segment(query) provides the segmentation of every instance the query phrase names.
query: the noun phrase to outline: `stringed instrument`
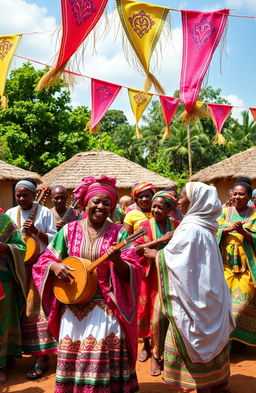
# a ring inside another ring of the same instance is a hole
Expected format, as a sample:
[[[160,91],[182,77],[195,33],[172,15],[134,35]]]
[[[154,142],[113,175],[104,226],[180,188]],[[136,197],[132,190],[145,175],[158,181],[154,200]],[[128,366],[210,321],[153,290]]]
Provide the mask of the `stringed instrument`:
[[[102,263],[110,257],[106,253],[93,262],[87,259],[78,257],[68,257],[60,261],[74,269],[69,275],[69,283],[56,277],[54,278],[53,289],[54,294],[61,303],[68,304],[84,304],[89,302],[93,297],[96,291],[98,281],[96,268]],[[146,228],[140,228],[140,229],[116,245],[115,248],[120,249],[127,244],[132,242],[147,232]]]
[[[25,242],[27,247],[24,262],[26,264],[30,264],[36,261],[38,258],[40,254],[40,245],[39,240],[27,234],[28,233],[28,229],[23,227],[21,229],[21,233]],[[33,201],[33,205],[30,214],[29,213],[28,219],[34,221],[35,220],[38,207],[39,203],[45,200],[46,197],[49,190],[48,186],[42,185],[41,185],[36,195],[35,201]],[[20,221],[20,212],[19,210],[18,215],[19,216],[18,221]]]
[[[65,223],[66,225],[68,222],[68,218],[70,211],[70,209],[74,209],[78,206],[79,200],[77,199],[73,199],[65,214],[62,216],[61,221]]]

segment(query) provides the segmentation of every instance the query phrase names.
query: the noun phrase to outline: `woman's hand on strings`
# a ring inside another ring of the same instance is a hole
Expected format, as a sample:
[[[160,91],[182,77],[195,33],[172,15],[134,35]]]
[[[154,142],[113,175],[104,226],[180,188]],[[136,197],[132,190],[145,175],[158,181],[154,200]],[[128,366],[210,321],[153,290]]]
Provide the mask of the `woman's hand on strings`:
[[[50,270],[54,273],[56,277],[67,282],[71,281],[70,280],[70,276],[71,278],[72,276],[70,272],[76,270],[74,269],[69,266],[62,263],[53,263],[50,268]]]
[[[114,263],[120,262],[121,258],[121,250],[116,248],[115,245],[111,246],[107,251],[108,259],[109,259]]]

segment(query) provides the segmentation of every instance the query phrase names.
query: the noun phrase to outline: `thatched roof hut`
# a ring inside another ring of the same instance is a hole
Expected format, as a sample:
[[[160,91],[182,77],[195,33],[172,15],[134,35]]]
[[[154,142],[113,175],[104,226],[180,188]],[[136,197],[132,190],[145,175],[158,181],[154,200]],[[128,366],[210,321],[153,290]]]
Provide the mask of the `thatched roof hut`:
[[[0,185],[1,189],[0,196],[0,207],[6,210],[14,205],[15,201],[14,200],[14,187],[17,181],[21,180],[21,179],[26,177],[30,177],[34,179],[39,183],[41,183],[41,177],[37,173],[29,171],[23,169],[7,163],[1,160],[0,161]]]
[[[218,191],[220,199],[223,201],[225,201],[227,191],[233,186],[236,180],[240,177],[245,176],[250,178],[252,182],[252,187],[256,189],[256,146],[249,149],[234,155],[216,164],[210,166],[201,170],[190,177],[189,181],[199,181],[210,184],[214,184]]]
[[[79,184],[81,183],[81,179],[87,176],[91,176],[98,177],[103,174],[108,176],[117,178],[117,185],[119,196],[130,193],[130,189],[135,182],[142,181],[150,181],[159,189],[169,186],[176,185],[176,183],[145,168],[125,158],[111,152],[105,151],[90,151],[88,152],[82,152],[77,154],[70,159],[63,163],[46,174],[41,178],[46,185],[53,186],[51,185],[61,184],[69,190],[71,190]]]

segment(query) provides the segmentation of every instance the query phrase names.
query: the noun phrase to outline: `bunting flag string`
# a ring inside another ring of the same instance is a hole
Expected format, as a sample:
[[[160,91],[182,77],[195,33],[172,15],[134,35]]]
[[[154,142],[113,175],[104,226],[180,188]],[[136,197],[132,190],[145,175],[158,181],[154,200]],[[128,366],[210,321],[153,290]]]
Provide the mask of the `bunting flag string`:
[[[180,99],[176,98],[159,95],[159,99],[161,104],[163,115],[166,125],[164,129],[163,139],[166,139],[170,137],[171,133],[171,131],[169,127],[172,119],[175,114],[180,101]]]
[[[96,79],[91,79],[91,98],[92,102],[91,117],[91,121],[87,125],[87,129],[92,133],[97,133],[98,128],[96,127],[109,108],[113,102],[120,91],[122,86],[101,81]]]
[[[212,116],[213,120],[214,123],[217,130],[217,135],[216,133],[215,139],[216,143],[221,144],[226,144],[226,140],[225,139],[221,133],[224,123],[230,114],[232,110],[233,106],[228,105],[212,104],[208,104],[208,107]]]
[[[7,100],[7,99],[4,94],[6,81],[9,68],[11,64],[13,57],[15,54],[17,48],[22,37],[21,33],[16,35],[12,35],[0,36],[0,101],[2,109],[6,109],[8,107]]]
[[[141,91],[133,89],[128,89],[128,93],[132,110],[134,114],[136,123],[136,134],[138,138],[142,138],[142,132],[138,125],[138,123],[142,115],[149,103],[152,97],[152,94],[150,93],[141,92]]]
[[[127,37],[146,75],[146,80],[144,85],[144,89],[147,93],[153,84],[157,92],[161,94],[165,94],[164,90],[155,76],[150,71],[150,61],[164,27],[169,10],[166,8],[146,3],[130,0],[116,0],[117,4],[117,9],[119,13],[120,19]],[[130,54],[128,52],[127,60],[129,61]]]
[[[192,115],[195,119],[196,114],[192,114],[192,110],[198,112],[198,117],[203,116],[195,105],[199,94],[202,82],[210,64],[213,54],[219,43],[225,29],[229,10],[226,9],[214,12],[181,11],[182,19],[183,45],[182,65],[180,81],[180,97],[184,105],[187,112],[185,119],[187,123]]]
[[[41,79],[36,89],[48,88],[52,85],[63,75],[63,71],[72,55],[76,52],[82,43],[94,28],[102,15],[107,4],[107,0],[61,0],[62,18],[62,37],[56,65],[51,68]]]

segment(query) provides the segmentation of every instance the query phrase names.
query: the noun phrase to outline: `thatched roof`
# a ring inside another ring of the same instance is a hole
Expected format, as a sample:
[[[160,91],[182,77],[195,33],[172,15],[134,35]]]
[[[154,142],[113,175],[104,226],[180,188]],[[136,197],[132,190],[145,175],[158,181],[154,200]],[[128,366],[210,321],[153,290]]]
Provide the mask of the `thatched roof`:
[[[0,180],[5,180],[18,181],[23,178],[29,177],[34,179],[38,182],[41,183],[41,179],[40,175],[34,172],[28,171],[23,169],[7,163],[1,160],[0,161]]]
[[[218,180],[232,180],[244,176],[248,177],[252,180],[256,179],[256,147],[252,147],[252,148],[231,156],[231,157],[201,170],[190,177],[189,181],[199,181],[207,183],[212,183]]]
[[[111,152],[105,151],[90,151],[88,152],[82,152],[77,154],[70,159],[63,163],[46,174],[42,178],[44,183],[49,186],[60,184],[64,186],[68,189],[72,189],[79,184],[80,184],[83,177],[90,176],[98,177],[103,174],[104,174],[110,177],[116,177],[117,181],[117,188],[130,188],[135,182],[142,181],[151,181],[158,189],[177,184],[166,178],[144,168],[136,163],[132,162],[125,158]]]

